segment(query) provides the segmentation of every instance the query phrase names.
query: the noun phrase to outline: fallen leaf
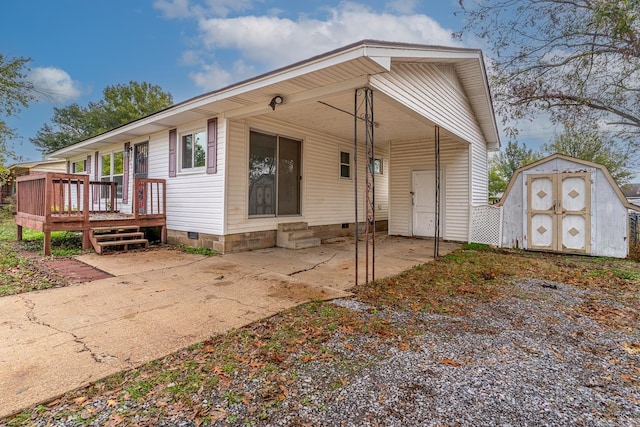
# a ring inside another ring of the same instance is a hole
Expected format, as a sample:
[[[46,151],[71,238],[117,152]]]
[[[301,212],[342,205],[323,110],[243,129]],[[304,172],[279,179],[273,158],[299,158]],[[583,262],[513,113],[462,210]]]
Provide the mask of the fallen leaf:
[[[224,419],[227,417],[227,413],[224,409],[220,408],[214,408],[209,414],[212,425],[215,421],[219,420]]]
[[[74,399],[74,403],[78,405],[81,405],[89,399],[85,396],[83,396]]]
[[[112,407],[117,405],[117,401],[112,399],[109,399],[107,402],[107,406]]]
[[[558,352],[552,349],[552,351],[554,355],[558,360],[563,361],[564,361],[564,356]]]
[[[451,359],[445,358],[444,357],[441,361],[441,363],[451,366],[458,367],[462,366],[462,363],[456,361]]]
[[[640,343],[634,343],[628,344],[627,342],[623,342],[622,346],[630,355],[640,354]]]

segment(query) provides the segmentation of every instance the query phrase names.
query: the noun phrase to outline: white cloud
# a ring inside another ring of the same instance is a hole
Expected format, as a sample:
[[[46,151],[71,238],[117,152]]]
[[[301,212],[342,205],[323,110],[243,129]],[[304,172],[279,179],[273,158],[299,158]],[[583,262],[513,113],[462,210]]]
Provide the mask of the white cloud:
[[[255,75],[255,69],[249,65],[240,60],[235,62],[230,70],[223,67],[216,63],[212,64],[206,64],[202,66],[201,71],[195,72],[191,72],[189,76],[197,86],[207,91],[222,88],[238,82],[250,76]]]
[[[196,66],[198,55],[201,59],[199,71],[192,72],[190,76],[199,87],[209,89],[223,86],[210,83],[216,80],[227,84],[251,77],[255,67],[260,72],[285,65],[365,39],[372,39],[434,45],[461,45],[451,38],[451,30],[443,28],[433,19],[426,15],[412,12],[417,4],[416,0],[392,0],[385,7],[401,13],[376,13],[364,5],[346,1],[333,8],[324,7],[316,12],[325,12],[324,18],[301,15],[296,18],[281,17],[276,13],[265,15],[245,15],[226,18],[230,12],[240,12],[251,8],[253,2],[249,0],[206,0],[198,4],[184,0],[158,0],[153,4],[168,17],[190,17],[197,20],[199,32],[197,38],[200,48],[192,48],[183,55],[182,62],[186,65]],[[238,62],[228,65],[221,61],[221,51],[233,52],[235,59],[251,65],[238,68]],[[204,64],[202,58],[216,57],[215,63]]]
[[[253,5],[253,0],[206,0],[203,6],[197,3],[193,3],[189,0],[155,0],[154,7],[162,12],[166,18],[183,18],[203,16],[214,16],[225,17],[234,12],[240,12],[251,9]]]
[[[192,12],[189,0],[156,0],[154,3],[154,7],[159,10],[163,13],[165,17],[172,19],[173,18],[186,18],[192,16]]]
[[[29,79],[33,84],[37,92],[45,99],[58,103],[64,103],[78,98],[82,95],[82,91],[78,82],[72,80],[68,73],[61,69],[53,67],[40,67],[32,69]]]
[[[294,20],[272,16],[245,16],[228,19],[217,18],[201,19],[199,24],[203,45],[209,49],[238,49],[247,60],[259,62],[269,66],[280,66],[363,39],[375,39],[418,43],[436,45],[454,45],[451,36],[451,31],[443,28],[434,20],[428,16],[419,14],[399,16],[385,13],[380,14],[369,11],[366,7],[352,3],[346,3],[333,10],[326,20],[303,18]]]

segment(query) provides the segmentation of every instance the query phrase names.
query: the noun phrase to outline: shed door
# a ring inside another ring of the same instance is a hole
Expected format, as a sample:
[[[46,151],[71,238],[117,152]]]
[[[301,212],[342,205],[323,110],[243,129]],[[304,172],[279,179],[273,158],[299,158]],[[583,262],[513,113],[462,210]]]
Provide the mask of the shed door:
[[[528,193],[527,232],[529,248],[565,252],[590,253],[590,177],[588,173],[562,173],[558,174],[528,175],[527,183]]]
[[[413,236],[429,237],[433,237],[435,233],[435,170],[412,171],[412,231]],[[443,204],[441,201],[440,222],[441,227],[443,223],[442,219],[444,215]],[[441,194],[440,201],[444,200],[443,189],[444,185],[441,185]]]

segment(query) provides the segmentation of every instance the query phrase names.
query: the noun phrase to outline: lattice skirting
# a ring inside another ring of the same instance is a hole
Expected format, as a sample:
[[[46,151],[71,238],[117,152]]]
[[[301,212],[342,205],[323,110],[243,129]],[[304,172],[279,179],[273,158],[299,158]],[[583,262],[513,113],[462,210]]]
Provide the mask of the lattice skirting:
[[[471,242],[488,244],[497,246],[501,246],[502,235],[503,208],[499,206],[481,205],[471,207],[471,222],[469,240]]]

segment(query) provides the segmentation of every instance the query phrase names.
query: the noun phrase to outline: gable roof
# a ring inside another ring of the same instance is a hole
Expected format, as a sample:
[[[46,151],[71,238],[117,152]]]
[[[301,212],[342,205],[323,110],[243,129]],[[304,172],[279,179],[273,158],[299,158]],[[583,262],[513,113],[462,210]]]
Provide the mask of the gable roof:
[[[434,46],[367,40],[343,47],[190,99],[96,136],[56,151],[52,155],[63,157],[85,154],[110,144],[130,140],[173,128],[181,124],[225,113],[225,117],[240,117],[267,112],[269,99],[277,95],[283,96],[287,102],[303,102],[323,91],[331,90],[336,93],[368,85],[368,75],[391,71],[392,63],[450,64],[454,66],[489,148],[498,149],[500,142],[482,52],[476,49]]]
[[[519,174],[525,171],[535,168],[540,165],[558,159],[563,160],[582,165],[589,168],[593,168],[601,170],[609,183],[614,190],[620,201],[626,208],[634,210],[640,210],[640,206],[635,205],[629,202],[618,185],[615,181],[606,167],[600,164],[560,154],[556,153],[525,166],[518,169],[514,172],[502,197],[496,206],[502,206],[515,183]]]

